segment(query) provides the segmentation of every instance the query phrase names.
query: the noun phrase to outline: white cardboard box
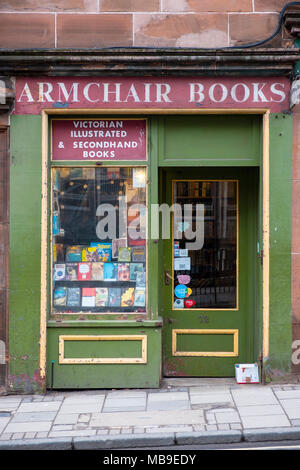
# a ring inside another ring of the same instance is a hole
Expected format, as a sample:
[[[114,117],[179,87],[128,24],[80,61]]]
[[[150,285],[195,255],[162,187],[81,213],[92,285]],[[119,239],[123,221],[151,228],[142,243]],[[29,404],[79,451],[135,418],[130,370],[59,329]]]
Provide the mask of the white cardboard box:
[[[258,366],[255,362],[254,364],[236,364],[235,367],[235,373],[236,381],[239,385],[240,384],[259,383],[259,373]]]

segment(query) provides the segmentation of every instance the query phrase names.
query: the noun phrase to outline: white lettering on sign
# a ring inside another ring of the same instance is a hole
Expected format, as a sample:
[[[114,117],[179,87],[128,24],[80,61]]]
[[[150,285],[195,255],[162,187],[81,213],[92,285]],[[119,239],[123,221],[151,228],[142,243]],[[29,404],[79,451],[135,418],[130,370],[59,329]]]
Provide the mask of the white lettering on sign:
[[[262,81],[248,77],[241,80],[234,80],[227,77],[222,79],[216,80],[207,77],[200,80],[194,80],[177,77],[162,81],[158,79],[146,80],[142,78],[130,79],[112,79],[108,81],[89,80],[85,77],[76,77],[75,81],[69,78],[63,79],[48,78],[44,81],[32,79],[16,78],[16,114],[23,112],[35,114],[42,108],[48,105],[52,107],[85,107],[115,105],[125,109],[130,105],[135,108],[141,107],[145,104],[154,108],[176,108],[200,106],[207,107],[248,107],[268,107],[280,112],[282,106],[288,107],[288,99],[290,87],[289,79],[283,78],[266,78]]]
[[[123,120],[117,119],[54,119],[52,125],[52,160],[79,160],[88,158],[93,159],[110,158],[121,159],[146,160],[146,119],[127,119]]]

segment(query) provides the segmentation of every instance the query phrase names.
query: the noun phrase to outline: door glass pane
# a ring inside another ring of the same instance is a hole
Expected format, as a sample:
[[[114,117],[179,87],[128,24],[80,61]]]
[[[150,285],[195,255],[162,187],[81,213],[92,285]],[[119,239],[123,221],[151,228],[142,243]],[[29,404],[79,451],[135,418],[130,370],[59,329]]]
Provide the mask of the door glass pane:
[[[237,204],[237,181],[196,181],[173,181],[174,216],[173,221],[173,306],[177,309],[200,308],[209,309],[230,309],[237,308],[237,219],[238,215]]]
[[[125,167],[62,167],[53,169],[52,182],[52,313],[77,313],[82,311],[86,313],[142,312],[146,311],[146,169]]]

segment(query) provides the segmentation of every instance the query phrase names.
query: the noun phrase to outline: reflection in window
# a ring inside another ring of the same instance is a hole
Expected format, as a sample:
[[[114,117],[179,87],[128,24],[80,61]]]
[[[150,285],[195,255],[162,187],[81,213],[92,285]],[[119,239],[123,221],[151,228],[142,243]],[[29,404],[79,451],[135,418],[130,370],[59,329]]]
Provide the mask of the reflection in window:
[[[236,264],[237,254],[237,181],[175,181],[173,189],[174,203],[180,205],[183,216],[181,220],[174,219],[175,226],[174,231],[173,261],[174,265],[173,277],[174,281],[174,308],[178,309],[197,308],[208,308],[212,309],[237,308],[237,268]],[[198,248],[196,242],[196,235],[198,239]]]
[[[52,304],[54,312],[73,313],[82,311],[99,313],[110,312],[144,312],[146,307],[146,236],[145,232],[146,220],[146,168],[112,167],[68,167],[52,169],[52,247],[53,273],[52,277],[53,287]]]

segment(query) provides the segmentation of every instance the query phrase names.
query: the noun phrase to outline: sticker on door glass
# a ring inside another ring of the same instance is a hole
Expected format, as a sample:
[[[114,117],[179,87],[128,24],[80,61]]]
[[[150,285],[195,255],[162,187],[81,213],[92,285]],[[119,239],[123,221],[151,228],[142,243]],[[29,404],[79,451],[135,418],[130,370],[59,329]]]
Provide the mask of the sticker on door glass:
[[[189,257],[179,257],[174,259],[174,270],[190,270],[191,268],[191,258]]]

